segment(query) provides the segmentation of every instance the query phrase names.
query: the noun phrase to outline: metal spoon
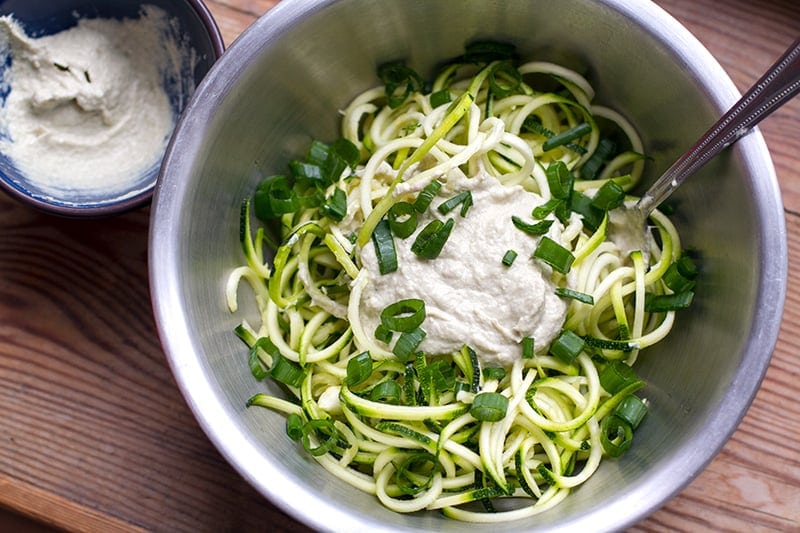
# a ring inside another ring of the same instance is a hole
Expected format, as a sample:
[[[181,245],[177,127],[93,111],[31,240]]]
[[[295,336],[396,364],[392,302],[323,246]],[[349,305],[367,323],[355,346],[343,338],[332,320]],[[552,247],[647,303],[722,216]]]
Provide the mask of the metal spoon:
[[[800,38],[793,43],[775,63],[723,116],[650,187],[635,205],[623,210],[618,214],[619,220],[612,222],[615,228],[621,229],[623,225],[629,229],[627,233],[646,226],[647,219],[651,212],[674,192],[688,177],[723,150],[737,141],[746,134],[763,119],[800,92]],[[636,236],[630,234],[621,237],[637,242]],[[647,249],[643,246],[638,246],[642,251]],[[644,238],[646,243],[647,239],[645,231]]]

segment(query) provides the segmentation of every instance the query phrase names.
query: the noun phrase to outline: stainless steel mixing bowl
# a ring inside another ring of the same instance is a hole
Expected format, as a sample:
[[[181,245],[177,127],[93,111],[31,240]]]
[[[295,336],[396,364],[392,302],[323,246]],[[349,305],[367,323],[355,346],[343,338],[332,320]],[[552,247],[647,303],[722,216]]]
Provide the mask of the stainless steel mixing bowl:
[[[642,132],[650,160],[648,179],[652,180],[738,97],[735,87],[717,62],[690,33],[654,4],[637,0],[503,0],[323,0],[284,0],[246,31],[212,70],[188,107],[168,149],[153,206],[150,256],[153,305],[166,352],[182,391],[205,431],[233,466],[263,494],[294,517],[315,528],[351,531],[411,530],[472,531],[489,527],[452,522],[434,513],[403,515],[384,510],[374,497],[356,491],[328,474],[284,435],[283,417],[265,410],[244,408],[246,400],[265,385],[255,382],[248,371],[244,347],[231,331],[242,317],[229,315],[224,303],[224,281],[229,270],[242,261],[237,238],[239,203],[252,192],[261,172],[283,171],[288,160],[304,152],[310,139],[332,140],[337,137],[338,112],[356,93],[376,84],[375,65],[390,59],[407,58],[418,71],[429,74],[435,61],[460,54],[465,43],[480,37],[515,41],[524,58],[556,61],[584,72],[598,90],[598,101],[623,111]],[[772,163],[762,137],[756,131],[701,171],[674,196],[680,207],[676,222],[687,246],[700,251],[703,272],[693,309],[680,316],[669,340],[643,353],[638,364],[652,408],[631,449],[622,459],[605,461],[594,477],[553,510],[526,521],[490,526],[494,532],[533,529],[592,531],[618,529],[642,519],[670,499],[705,467],[734,431],[753,398],[768,365],[778,332],[786,284],[787,254],[782,205]]]

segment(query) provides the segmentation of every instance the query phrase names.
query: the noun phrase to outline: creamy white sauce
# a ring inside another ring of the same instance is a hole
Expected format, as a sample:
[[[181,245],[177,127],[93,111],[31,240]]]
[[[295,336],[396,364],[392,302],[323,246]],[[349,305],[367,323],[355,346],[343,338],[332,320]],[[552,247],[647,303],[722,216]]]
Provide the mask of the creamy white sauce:
[[[0,113],[0,148],[31,181],[46,194],[76,196],[122,191],[140,181],[147,171],[158,165],[175,122],[175,115],[165,88],[165,80],[171,80],[171,90],[183,91],[194,87],[181,87],[181,69],[193,53],[175,39],[166,11],[146,5],[140,18],[131,20],[83,19],[74,27],[59,33],[34,39],[29,37],[15,20],[8,16],[0,17],[0,54],[11,57],[11,66],[2,73],[3,87],[10,90]]]
[[[521,342],[524,337],[534,337],[537,347],[547,346],[562,329],[568,305],[555,294],[556,287],[551,281],[551,268],[531,257],[540,239],[525,233],[512,225],[512,214],[532,223],[531,210],[543,202],[542,198],[517,186],[506,186],[484,172],[470,178],[452,172],[444,187],[420,221],[417,231],[407,239],[395,239],[399,266],[395,273],[380,275],[373,244],[369,242],[361,252],[362,266],[367,269],[369,282],[363,291],[360,312],[365,331],[371,334],[379,323],[380,312],[387,306],[401,299],[419,298],[425,301],[427,317],[421,327],[428,333],[419,348],[428,354],[441,354],[454,352],[466,344],[474,348],[484,366],[508,366],[521,356]],[[417,234],[433,215],[442,220],[453,217],[456,224],[439,257],[431,260],[418,258],[410,249]],[[447,215],[442,215],[434,208],[443,200],[464,190],[471,190],[473,204],[465,217],[461,217],[458,208]],[[510,268],[501,263],[506,250],[514,250],[519,254]],[[559,242],[562,225],[556,220],[547,234]]]

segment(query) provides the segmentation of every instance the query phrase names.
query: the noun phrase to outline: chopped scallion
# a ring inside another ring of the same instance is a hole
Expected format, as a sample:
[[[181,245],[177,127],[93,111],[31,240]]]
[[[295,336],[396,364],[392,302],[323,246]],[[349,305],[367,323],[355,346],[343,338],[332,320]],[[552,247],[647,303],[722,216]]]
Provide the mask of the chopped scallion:
[[[568,250],[548,237],[543,236],[532,256],[541,260],[549,265],[555,270],[563,274],[567,274],[571,268],[575,258],[573,254]]]
[[[633,369],[629,365],[622,361],[614,361],[604,368],[599,375],[600,385],[610,394],[615,394],[638,380],[638,377]]]
[[[532,214],[533,218],[540,220],[543,219],[556,210],[559,206],[564,204],[565,201],[557,198],[552,198],[540,206],[533,209]]]
[[[326,203],[321,206],[320,211],[321,214],[337,221],[342,221],[346,215],[347,211],[347,203],[346,194],[343,189],[335,188],[331,196]]]
[[[386,219],[382,219],[376,226],[372,234],[372,238],[378,263],[380,273],[384,275],[396,271],[398,267],[398,261],[394,242],[389,224]]]
[[[614,414],[629,424],[632,429],[635,430],[647,414],[648,410],[647,406],[643,400],[634,395],[629,395],[624,398],[614,410]]]
[[[580,175],[583,180],[591,180],[596,178],[600,168],[612,155],[616,149],[616,144],[609,139],[603,137],[599,142],[597,147],[592,155],[580,168]]]
[[[289,163],[289,167],[293,178],[298,181],[307,181],[323,185],[327,182],[325,173],[322,167],[314,164],[296,160]]]
[[[430,101],[431,107],[435,108],[448,103],[452,100],[450,93],[448,89],[443,89],[430,94]]]
[[[418,73],[406,66],[402,60],[385,63],[379,66],[377,70],[377,74],[380,80],[384,83],[385,87],[387,102],[390,108],[394,109],[400,106],[412,92],[421,90],[424,84],[422,79]]]
[[[415,210],[420,213],[426,211],[431,202],[435,198],[442,186],[441,182],[434,180],[424,187],[422,191],[418,195],[414,203]]]
[[[583,217],[583,223],[586,228],[595,231],[600,227],[606,214],[603,210],[592,205],[592,198],[578,191],[573,191],[569,200],[569,209]]]
[[[370,392],[370,401],[379,402],[389,404],[400,404],[402,391],[400,385],[396,382],[392,380],[386,380],[376,385]]]
[[[417,229],[418,220],[414,205],[408,202],[401,201],[394,204],[387,213],[387,217],[392,233],[399,238],[403,239],[411,235]]]
[[[467,211],[473,204],[472,196],[470,191],[464,191],[441,203],[437,208],[440,213],[447,214],[460,204],[461,206],[460,214],[462,217],[466,216]]]
[[[484,379],[491,380],[496,380],[500,381],[505,377],[506,373],[505,369],[501,367],[487,367],[483,368],[482,372]]]
[[[284,214],[294,212],[300,207],[295,192],[290,186],[287,177],[280,175],[274,175],[266,178],[260,182],[254,194],[254,208],[256,216],[262,220],[269,220],[279,217]]]
[[[585,347],[585,343],[583,339],[571,330],[564,330],[552,343],[549,350],[552,355],[560,359],[566,363],[571,364],[578,355],[582,352]]]
[[[391,341],[393,336],[393,332],[382,324],[379,324],[375,330],[374,335],[377,340],[386,344],[389,344]]]
[[[555,289],[555,293],[559,296],[576,300],[589,305],[594,305],[594,299],[592,295],[566,288],[559,287]]]
[[[416,328],[416,329],[406,332],[401,333],[396,342],[392,350],[395,356],[402,362],[408,362],[414,354],[419,345],[426,336],[426,332],[420,328]]]
[[[662,279],[667,286],[675,293],[679,293],[691,291],[696,284],[695,279],[697,275],[697,269],[690,257],[684,255],[675,262],[671,264],[665,273]]]
[[[515,215],[511,215],[512,222],[516,228],[528,234],[536,236],[543,235],[548,232],[553,223],[553,220],[542,220],[534,224],[528,223],[524,221]]]
[[[305,374],[301,367],[283,356],[279,354],[273,357],[273,363],[269,373],[274,380],[296,388],[301,387]]]
[[[682,310],[688,308],[692,303],[694,294],[691,290],[679,293],[658,295],[647,292],[645,300],[645,310],[649,312],[664,312]]]
[[[512,250],[507,250],[504,255],[502,259],[502,264],[510,267],[513,263],[518,255],[516,251]]]
[[[563,161],[556,161],[549,164],[545,172],[551,193],[554,198],[565,200],[569,198],[572,192],[574,183],[574,176],[567,166]]]
[[[295,413],[290,413],[286,419],[286,433],[292,441],[298,441],[302,438],[303,434],[303,422],[302,418],[299,414]]]
[[[625,421],[614,415],[609,415],[602,420],[600,437],[602,446],[605,453],[611,457],[619,457],[630,448],[633,436],[633,431],[630,425]]]
[[[542,146],[542,150],[546,152],[560,146],[567,144],[588,134],[592,131],[592,126],[587,123],[581,123],[563,132],[557,134],[547,139]]]
[[[530,337],[524,337],[522,340],[522,359],[532,359],[534,356],[534,338]]]
[[[372,373],[373,367],[373,362],[369,352],[363,352],[348,360],[347,365],[347,373],[344,382],[348,387],[352,387],[362,383],[368,379]]]
[[[425,304],[423,300],[412,298],[410,299],[404,299],[391,304],[382,310],[380,314],[381,324],[386,328],[393,331],[404,332],[409,332],[420,326],[423,322],[426,315]]]
[[[625,192],[623,188],[615,182],[610,180],[603,184],[592,199],[591,205],[604,211],[609,211],[622,205],[625,198]]]
[[[326,454],[334,448],[339,437],[339,433],[331,420],[327,419],[315,419],[304,424],[303,428],[302,443],[307,452],[316,457]],[[313,434],[320,443],[318,446],[314,446],[310,440]]]
[[[454,220],[451,218],[444,222],[435,218],[420,231],[411,247],[411,251],[420,257],[427,259],[434,259],[438,257],[454,226]]]
[[[508,398],[499,393],[493,392],[483,392],[476,395],[470,409],[470,414],[479,421],[490,422],[495,422],[503,419],[506,415],[509,401]]]

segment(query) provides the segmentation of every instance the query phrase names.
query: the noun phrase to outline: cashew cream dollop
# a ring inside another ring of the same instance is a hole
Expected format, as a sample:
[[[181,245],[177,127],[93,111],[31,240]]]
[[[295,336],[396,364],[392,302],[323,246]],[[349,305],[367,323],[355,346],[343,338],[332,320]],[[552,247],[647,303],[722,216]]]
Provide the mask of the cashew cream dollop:
[[[540,196],[516,185],[504,185],[491,175],[481,172],[470,178],[459,172],[449,174],[438,196],[420,219],[416,232],[406,239],[395,239],[399,267],[394,273],[380,274],[373,244],[369,242],[361,251],[362,266],[367,270],[369,280],[362,294],[360,314],[366,332],[371,335],[379,323],[381,310],[396,301],[409,298],[420,298],[426,303],[426,318],[421,327],[427,333],[419,349],[428,354],[442,354],[458,351],[465,343],[475,350],[483,366],[508,366],[521,357],[521,342],[524,337],[534,337],[536,347],[547,345],[561,332],[568,305],[556,293],[551,268],[531,256],[541,238],[526,233],[513,226],[512,214],[530,223],[533,208],[545,202]],[[439,256],[434,259],[421,259],[410,250],[417,234],[433,217],[441,219],[454,218],[454,227]],[[448,197],[466,190],[471,191],[473,204],[463,218],[458,208],[443,216],[435,207]],[[556,219],[546,235],[559,243],[563,226]],[[511,266],[504,265],[501,260],[508,249],[519,254]]]

